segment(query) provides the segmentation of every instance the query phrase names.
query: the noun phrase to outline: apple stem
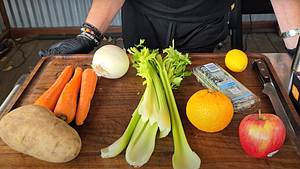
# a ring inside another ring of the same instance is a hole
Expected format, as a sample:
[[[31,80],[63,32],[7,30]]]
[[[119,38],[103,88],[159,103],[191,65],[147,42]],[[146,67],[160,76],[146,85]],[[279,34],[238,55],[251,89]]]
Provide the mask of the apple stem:
[[[258,118],[261,120],[262,120],[261,113],[261,109],[259,109],[259,114]]]

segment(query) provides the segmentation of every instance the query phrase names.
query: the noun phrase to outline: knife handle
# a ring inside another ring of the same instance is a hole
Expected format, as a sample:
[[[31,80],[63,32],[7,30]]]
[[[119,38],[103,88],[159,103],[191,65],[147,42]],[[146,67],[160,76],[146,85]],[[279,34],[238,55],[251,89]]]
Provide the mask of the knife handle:
[[[257,73],[260,81],[263,83],[261,84],[270,83],[271,81],[271,79],[269,71],[266,64],[265,63],[262,59],[257,59],[253,61],[252,64],[253,67]]]

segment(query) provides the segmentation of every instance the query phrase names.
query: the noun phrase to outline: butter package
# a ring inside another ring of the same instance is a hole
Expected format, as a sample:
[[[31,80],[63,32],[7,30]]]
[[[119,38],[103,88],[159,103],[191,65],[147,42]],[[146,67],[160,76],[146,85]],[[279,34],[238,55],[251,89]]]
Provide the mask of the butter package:
[[[209,63],[204,65],[195,67],[192,69],[192,73],[195,75],[197,80],[205,87],[213,90],[218,91],[226,95],[231,101],[233,105],[235,114],[236,113],[252,113],[256,112],[260,107],[261,100],[243,85],[227,72],[217,64],[215,63]]]

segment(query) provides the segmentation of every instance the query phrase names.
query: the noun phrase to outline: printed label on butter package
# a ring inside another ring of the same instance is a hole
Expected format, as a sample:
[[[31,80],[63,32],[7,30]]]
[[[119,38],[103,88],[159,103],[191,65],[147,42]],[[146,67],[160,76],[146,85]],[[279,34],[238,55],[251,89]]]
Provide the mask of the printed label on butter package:
[[[195,75],[197,80],[206,88],[218,91],[226,95],[231,101],[233,105],[235,113],[251,113],[255,112],[259,109],[261,100],[249,90],[232,76],[218,65],[215,63],[209,63],[202,66],[198,66],[192,69],[193,74]]]

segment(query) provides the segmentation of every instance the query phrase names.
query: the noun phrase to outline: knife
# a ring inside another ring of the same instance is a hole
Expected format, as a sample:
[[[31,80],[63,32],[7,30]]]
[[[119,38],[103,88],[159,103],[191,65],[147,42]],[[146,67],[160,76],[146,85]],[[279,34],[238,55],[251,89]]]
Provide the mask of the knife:
[[[253,61],[252,65],[258,74],[258,76],[260,80],[264,86],[264,89],[261,91],[268,96],[272,104],[276,114],[283,122],[286,129],[286,131],[290,136],[296,140],[297,140],[297,137],[290,121],[283,106],[281,101],[280,100],[277,92],[275,88],[271,78],[270,73],[267,66],[263,60],[261,59],[257,59]]]
[[[293,59],[291,66],[290,79],[288,89],[288,94],[292,93],[291,92],[293,77],[294,72],[300,72],[300,35],[299,38],[296,49],[294,56],[293,57],[292,55]]]

